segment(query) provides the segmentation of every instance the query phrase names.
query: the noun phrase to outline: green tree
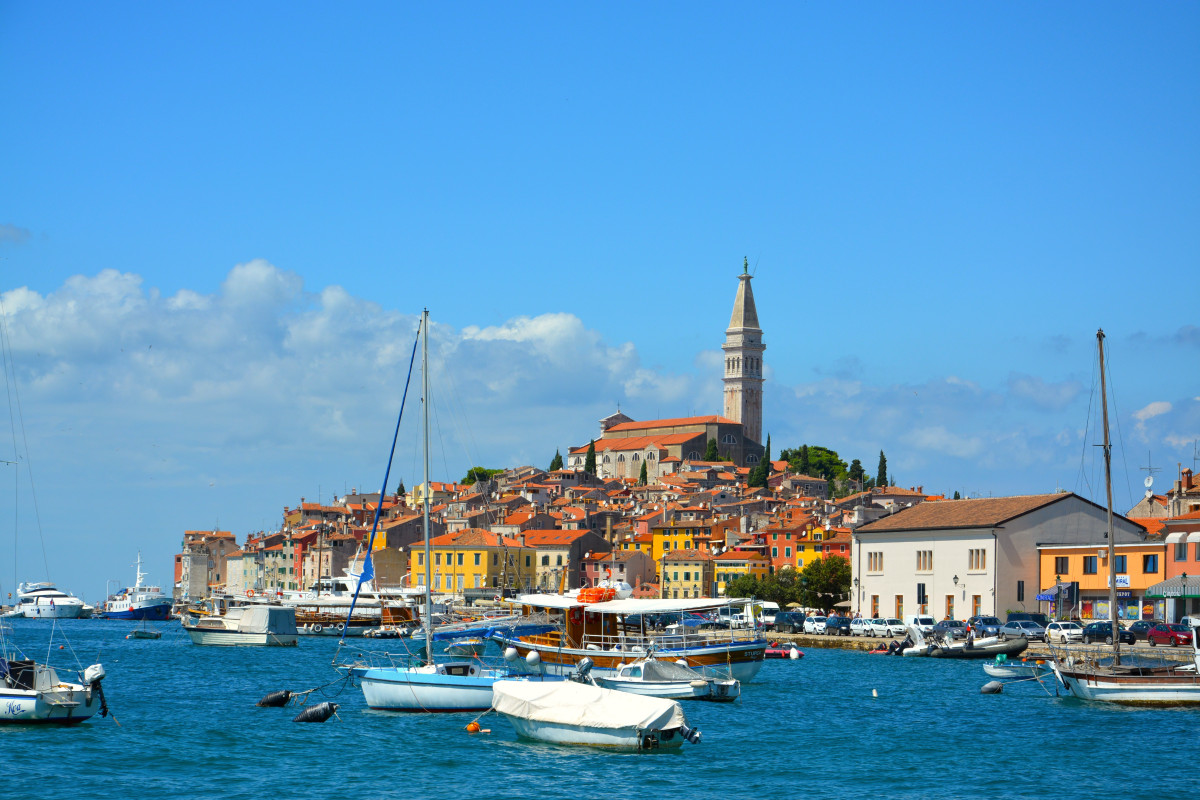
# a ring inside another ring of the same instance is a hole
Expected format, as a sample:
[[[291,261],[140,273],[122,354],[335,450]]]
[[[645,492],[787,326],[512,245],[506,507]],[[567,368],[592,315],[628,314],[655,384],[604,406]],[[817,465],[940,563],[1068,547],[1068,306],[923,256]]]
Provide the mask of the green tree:
[[[957,489],[954,493],[953,498],[955,500],[960,500],[961,498],[960,492]]]
[[[638,485],[644,486],[647,485],[648,479],[647,461],[642,461],[638,481]]]
[[[715,438],[710,438],[703,456],[703,460],[707,462],[714,462],[719,460],[718,446]]]
[[[398,496],[402,496],[406,494],[406,490],[405,485],[401,478],[394,493]]]
[[[875,482],[877,486],[888,486],[887,461],[883,451],[881,449],[880,453],[876,479]]]
[[[801,572],[802,598],[799,602],[808,607],[818,608],[826,610],[849,595],[851,578],[851,565],[847,558],[836,554],[810,560]]]
[[[593,475],[595,475],[597,471],[596,460],[596,454],[594,440],[590,440],[588,449],[585,456],[584,471]]]
[[[560,451],[556,448],[556,453],[549,465],[549,471],[553,472],[563,468],[563,460]]]
[[[486,480],[493,476],[505,471],[502,469],[490,469],[476,466],[469,469],[465,477],[459,482],[464,485],[474,485],[477,481]]]
[[[859,483],[860,485],[864,483],[865,471],[859,459],[854,459],[851,464],[848,471],[848,476],[851,480]]]
[[[809,453],[807,445],[801,445],[799,460],[797,466],[798,471],[804,475],[810,475],[811,465]]]

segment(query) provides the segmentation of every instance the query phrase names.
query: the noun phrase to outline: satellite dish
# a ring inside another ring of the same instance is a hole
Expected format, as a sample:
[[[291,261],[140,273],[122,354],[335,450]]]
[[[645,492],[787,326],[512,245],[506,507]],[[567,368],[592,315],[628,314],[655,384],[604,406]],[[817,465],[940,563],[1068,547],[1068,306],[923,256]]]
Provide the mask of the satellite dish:
[[[1144,485],[1148,490],[1152,486],[1153,482],[1153,477],[1148,475],[1144,481]]]
[[[1151,489],[1147,489],[1144,495],[1147,500],[1153,497],[1153,492]]]

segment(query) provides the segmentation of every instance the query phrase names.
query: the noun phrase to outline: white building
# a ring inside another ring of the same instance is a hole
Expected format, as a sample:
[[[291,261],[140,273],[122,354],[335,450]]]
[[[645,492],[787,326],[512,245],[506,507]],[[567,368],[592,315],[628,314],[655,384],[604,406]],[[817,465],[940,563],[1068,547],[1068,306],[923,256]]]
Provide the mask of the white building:
[[[978,614],[1004,616],[1011,610],[1038,610],[1038,591],[1054,583],[1053,576],[1040,576],[1038,546],[1055,544],[1106,545],[1107,528],[1106,509],[1072,493],[922,503],[857,528],[852,535],[852,610],[867,616],[894,616],[900,618],[917,613],[961,619]],[[1144,528],[1114,513],[1115,542],[1128,543],[1144,541]]]

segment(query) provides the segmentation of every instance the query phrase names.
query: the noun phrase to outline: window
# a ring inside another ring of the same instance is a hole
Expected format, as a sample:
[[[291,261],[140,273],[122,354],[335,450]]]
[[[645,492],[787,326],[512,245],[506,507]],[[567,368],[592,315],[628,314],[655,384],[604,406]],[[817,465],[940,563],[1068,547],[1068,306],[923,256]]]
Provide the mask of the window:
[[[897,618],[903,619],[904,606],[903,599],[903,595],[895,595],[895,614]]]
[[[435,559],[434,564],[437,565],[441,565],[441,553],[435,553],[434,555]]]
[[[528,568],[531,566],[531,562],[532,558],[531,555],[527,554],[525,558],[525,567]]]
[[[777,559],[778,555],[778,547],[772,547],[772,557]]]
[[[1017,602],[1024,602],[1025,589],[1024,585],[1024,581],[1017,581]]]
[[[868,572],[883,572],[883,552],[868,552]]]
[[[631,455],[631,460],[636,462],[640,460],[640,458],[639,454],[635,453]]]
[[[541,565],[544,566],[549,566],[550,557],[548,554],[542,556]]]
[[[1179,562],[1187,560],[1187,542],[1177,542],[1175,545],[1174,561]]]
[[[481,553],[474,553],[474,565],[479,566],[481,562]]]
[[[1069,557],[1065,556],[1061,556],[1059,557],[1055,557],[1055,565],[1054,569],[1056,574],[1060,575],[1069,573]]]
[[[916,570],[920,572],[927,572],[932,571],[932,551],[928,550],[925,550],[916,552],[917,560]]]
[[[498,553],[493,552],[493,556],[492,561],[492,565],[494,566],[498,565]]]
[[[986,550],[982,548],[969,549],[969,570],[982,570],[986,569]]]
[[[1143,573],[1148,574],[1158,574],[1158,563],[1157,554],[1147,554],[1143,556]]]
[[[725,434],[722,438],[722,444],[736,444],[737,442],[736,436],[732,434]]]
[[[556,565],[558,566],[562,566],[563,562],[563,556],[559,553],[556,558]]]
[[[1083,574],[1097,574],[1097,558],[1094,556],[1084,556],[1083,561]]]
[[[457,565],[462,566],[464,563],[464,554],[460,552],[457,555]]]
[[[690,571],[684,571],[683,576],[683,580],[686,581],[690,581],[691,579],[691,575]]]
[[[1127,573],[1127,555],[1115,556],[1115,571],[1120,574],[1124,574]]]
[[[790,546],[786,547],[785,548],[785,558],[790,558],[792,555],[792,549]]]
[[[672,578],[672,580],[676,582],[679,581],[679,575],[678,571],[673,571]]]
[[[880,616],[879,611],[879,599],[880,599],[878,595],[871,595],[871,612],[872,618],[877,618]]]
[[[758,455],[753,454],[749,454],[746,458],[747,463],[757,463],[759,459]]]

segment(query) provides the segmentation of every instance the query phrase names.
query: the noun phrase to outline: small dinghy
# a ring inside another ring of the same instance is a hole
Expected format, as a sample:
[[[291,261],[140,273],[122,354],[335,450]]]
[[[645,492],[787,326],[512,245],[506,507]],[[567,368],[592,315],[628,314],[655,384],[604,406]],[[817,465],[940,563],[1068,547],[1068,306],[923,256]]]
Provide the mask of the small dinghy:
[[[706,676],[680,663],[647,657],[626,665],[618,665],[615,674],[591,678],[592,682],[601,687],[640,695],[674,700],[695,699],[723,702],[730,702],[740,696],[740,682],[733,678],[724,679]]]
[[[986,674],[995,678],[1013,679],[1020,678],[1035,678],[1052,670],[1042,659],[1030,661],[1025,659],[1009,662],[1006,654],[998,654],[993,661],[982,664]]]

